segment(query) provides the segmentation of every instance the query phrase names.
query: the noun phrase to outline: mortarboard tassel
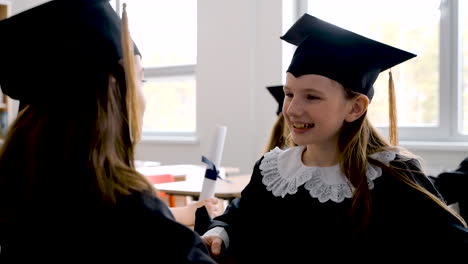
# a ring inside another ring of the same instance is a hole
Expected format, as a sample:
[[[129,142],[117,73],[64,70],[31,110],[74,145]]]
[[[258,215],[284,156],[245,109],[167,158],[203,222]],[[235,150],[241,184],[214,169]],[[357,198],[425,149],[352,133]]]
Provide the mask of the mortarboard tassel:
[[[133,43],[130,35],[128,23],[128,18],[126,10],[126,3],[123,4],[122,21],[122,39],[123,59],[123,63],[125,71],[126,83],[127,88],[126,99],[128,115],[128,120],[130,132],[130,136],[133,142],[138,142],[140,138],[141,128],[141,121],[139,117],[138,110],[137,106],[135,102],[137,97],[136,92],[136,78],[134,60],[134,52]]]
[[[390,144],[394,146],[398,145],[398,140],[397,121],[397,113],[396,106],[395,91],[393,79],[391,70],[390,68],[389,75],[389,138]]]

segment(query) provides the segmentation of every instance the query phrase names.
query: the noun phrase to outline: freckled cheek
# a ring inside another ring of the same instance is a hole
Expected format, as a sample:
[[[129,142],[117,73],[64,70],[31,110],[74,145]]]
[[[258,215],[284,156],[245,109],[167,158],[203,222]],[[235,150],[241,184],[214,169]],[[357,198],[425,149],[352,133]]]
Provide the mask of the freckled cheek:
[[[286,125],[290,130],[292,127],[292,123],[291,123],[289,115],[287,113],[283,112],[284,120]]]
[[[287,124],[289,124],[289,114],[288,112],[289,102],[287,104],[286,101],[285,101],[282,108],[282,113],[284,117]]]

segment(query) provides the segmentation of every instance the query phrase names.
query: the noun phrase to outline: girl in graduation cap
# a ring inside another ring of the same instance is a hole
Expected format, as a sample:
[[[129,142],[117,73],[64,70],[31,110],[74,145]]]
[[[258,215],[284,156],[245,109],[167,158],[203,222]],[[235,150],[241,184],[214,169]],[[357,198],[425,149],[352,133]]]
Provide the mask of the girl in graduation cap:
[[[193,230],[177,222],[164,202],[155,196],[156,191],[150,182],[134,168],[134,148],[140,137],[144,103],[141,87],[143,73],[140,63],[140,53],[131,41],[125,9],[121,20],[107,0],[54,0],[0,22],[0,49],[6,51],[0,62],[0,86],[5,94],[20,101],[21,111],[9,130],[0,154],[0,262],[5,263],[9,260],[19,263],[31,260],[48,263],[78,261],[126,261],[139,262],[150,260],[159,263],[215,263],[202,240]]]
[[[222,215],[213,219],[209,229],[202,237],[210,248],[213,255],[224,256],[242,263],[311,263],[325,259],[334,263],[358,258],[365,261],[396,260],[424,260],[439,256],[450,258],[463,258],[468,249],[468,230],[462,218],[443,203],[439,194],[421,168],[417,158],[409,152],[397,146],[393,86],[390,81],[390,142],[383,138],[371,124],[366,115],[368,107],[374,93],[373,85],[380,73],[416,56],[410,53],[364,37],[331,24],[305,13],[281,38],[297,47],[288,70],[284,87],[285,96],[282,111],[292,139],[297,146],[284,149],[275,148],[264,155],[255,164],[250,182],[243,191],[240,199],[234,200]]]

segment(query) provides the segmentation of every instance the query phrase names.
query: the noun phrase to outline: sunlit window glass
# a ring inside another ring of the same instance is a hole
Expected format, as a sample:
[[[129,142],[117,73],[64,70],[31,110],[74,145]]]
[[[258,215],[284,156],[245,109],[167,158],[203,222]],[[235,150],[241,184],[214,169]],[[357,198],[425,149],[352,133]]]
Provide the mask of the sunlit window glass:
[[[196,64],[197,36],[197,1],[189,0],[153,0],[149,1],[143,0],[126,0],[127,6],[127,11],[130,19],[130,28],[132,36],[141,52],[143,56],[142,62],[144,67],[154,67],[180,65]]]
[[[121,5],[126,2],[131,35],[142,55],[142,64],[145,69],[145,77],[147,81],[143,87],[146,103],[146,109],[143,122],[143,136],[164,135],[174,136],[179,135],[194,134],[196,127],[196,93],[195,70],[197,51],[197,1],[189,0],[153,0],[149,1],[143,0],[110,1],[116,10],[121,10]]]
[[[398,123],[399,127],[408,126],[435,126],[439,124],[439,25],[440,19],[439,0],[395,0],[391,1],[363,0],[346,1],[338,0],[308,0],[308,13],[336,25],[365,36],[414,53],[417,57],[393,68],[392,73],[394,78],[397,98]],[[374,86],[375,94],[369,108],[369,117],[376,126],[388,126],[388,71],[381,73]]]
[[[195,80],[193,76],[176,76],[178,77],[154,78],[148,79],[144,87],[144,91],[146,102],[146,109],[144,117],[144,132],[195,132],[196,123],[195,106]]]

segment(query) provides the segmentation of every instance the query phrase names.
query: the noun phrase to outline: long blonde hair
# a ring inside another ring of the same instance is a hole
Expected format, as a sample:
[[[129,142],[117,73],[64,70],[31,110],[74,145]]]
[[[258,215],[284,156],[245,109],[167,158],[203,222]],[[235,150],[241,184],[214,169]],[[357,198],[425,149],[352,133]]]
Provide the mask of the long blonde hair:
[[[361,214],[362,218],[357,227],[358,231],[363,228],[370,222],[372,216],[371,211],[371,194],[367,183],[366,168],[368,163],[378,166],[412,188],[422,193],[460,220],[466,227],[466,224],[462,217],[449,207],[436,196],[410,179],[406,175],[405,170],[392,166],[388,166],[383,163],[369,157],[369,155],[380,151],[392,149],[398,149],[405,153],[405,156],[410,156],[417,158],[414,154],[400,147],[392,146],[380,134],[372,125],[366,117],[367,111],[358,119],[350,123],[346,122],[341,129],[338,144],[339,162],[343,173],[354,187],[355,191],[352,198],[351,215]],[[346,93],[348,98],[353,98],[359,94],[345,88]]]

